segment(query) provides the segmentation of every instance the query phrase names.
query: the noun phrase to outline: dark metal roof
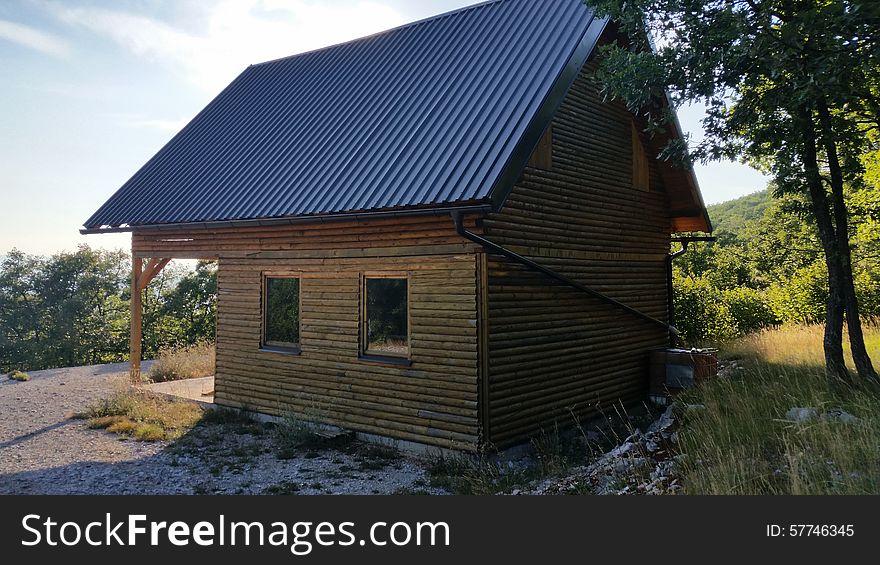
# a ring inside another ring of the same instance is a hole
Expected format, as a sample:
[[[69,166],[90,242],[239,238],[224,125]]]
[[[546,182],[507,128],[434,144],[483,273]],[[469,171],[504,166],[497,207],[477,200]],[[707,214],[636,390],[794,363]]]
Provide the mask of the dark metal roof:
[[[510,170],[520,171],[576,73],[594,47],[606,21],[596,19],[581,0],[498,0],[476,5],[343,44],[249,67],[84,223],[87,230],[186,223],[294,218],[387,210],[423,209],[488,202],[493,192],[508,190]]]

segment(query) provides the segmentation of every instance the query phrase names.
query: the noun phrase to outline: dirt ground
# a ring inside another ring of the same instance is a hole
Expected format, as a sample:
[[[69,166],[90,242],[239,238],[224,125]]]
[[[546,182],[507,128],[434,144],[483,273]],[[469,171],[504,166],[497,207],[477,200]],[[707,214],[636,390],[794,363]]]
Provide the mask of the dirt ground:
[[[149,443],[126,440],[102,430],[89,429],[85,420],[70,419],[74,413],[126,386],[127,364],[49,370],[30,373],[31,380],[23,383],[0,378],[0,494],[384,494],[404,492],[441,493],[427,486],[424,463],[388,449],[352,442],[319,450],[311,449],[279,455],[273,447],[272,429],[265,424],[238,425],[200,424],[179,440]]]

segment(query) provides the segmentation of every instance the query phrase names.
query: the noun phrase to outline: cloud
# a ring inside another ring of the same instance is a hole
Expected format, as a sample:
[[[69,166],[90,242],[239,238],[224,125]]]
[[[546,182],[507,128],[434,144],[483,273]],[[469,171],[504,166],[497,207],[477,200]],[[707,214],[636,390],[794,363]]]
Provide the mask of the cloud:
[[[48,55],[64,58],[70,56],[70,49],[67,43],[61,39],[53,35],[22,24],[0,19],[0,39],[4,39],[12,42]]]
[[[95,33],[109,38],[139,57],[170,65],[199,87],[211,92],[217,92],[250,64],[287,56],[377,32],[403,23],[402,16],[387,6],[364,0],[333,4],[312,2],[305,0],[214,0],[210,7],[199,12],[205,19],[188,28],[149,15],[92,7],[78,7],[52,2],[43,4],[59,18],[68,24],[87,28]]]

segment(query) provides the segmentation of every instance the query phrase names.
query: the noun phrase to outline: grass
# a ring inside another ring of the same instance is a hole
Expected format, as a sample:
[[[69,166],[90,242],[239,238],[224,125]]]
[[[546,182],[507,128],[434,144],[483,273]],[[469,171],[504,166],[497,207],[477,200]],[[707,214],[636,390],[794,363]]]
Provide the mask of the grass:
[[[824,364],[823,339],[824,325],[804,325],[800,326],[787,326],[755,333],[730,343],[721,349],[722,358],[750,360],[756,362],[821,368]],[[865,324],[864,328],[866,345],[871,358],[880,363],[880,321],[876,320]],[[848,339],[844,335],[844,346],[848,365],[853,368]]]
[[[263,494],[272,495],[288,495],[295,494],[301,490],[301,485],[290,481],[283,481],[277,484],[268,486],[263,490]]]
[[[724,357],[741,359],[743,369],[728,377],[715,379],[680,396],[682,404],[705,404],[706,410],[688,411],[679,434],[684,492],[690,494],[873,494],[880,492],[880,393],[870,388],[847,388],[831,384],[823,377],[822,327],[791,327],[759,333],[740,340],[723,349]],[[786,420],[786,413],[794,407],[812,407],[822,413],[841,408],[859,419],[853,423],[845,423],[833,418],[818,418],[800,423]],[[873,359],[880,362],[880,333],[876,325],[867,329],[867,338]]]
[[[20,371],[16,370],[8,374],[8,379],[20,382],[25,382],[30,380],[30,376],[25,372]]]
[[[371,443],[356,441],[353,433],[346,432],[338,433],[322,433],[311,424],[292,413],[286,415],[274,428],[274,444],[276,457],[280,459],[292,459],[300,455],[308,459],[316,458],[329,451],[336,451],[350,455],[358,462],[360,471],[379,471],[397,463],[402,457],[398,450],[389,445]]]
[[[160,352],[159,357],[155,362],[147,376],[151,382],[163,382],[212,376],[215,372],[215,345],[210,343],[202,343],[197,345],[181,348],[167,349]]]
[[[585,464],[592,456],[602,452],[595,439],[589,437],[575,420],[577,429],[570,433],[562,432],[556,425],[548,431],[544,430],[532,440],[527,457],[515,462],[504,461],[493,453],[484,453],[477,455],[441,455],[430,459],[427,469],[429,485],[458,495],[489,495],[512,492],[518,489],[526,489],[544,479],[561,476],[573,466]]]
[[[119,391],[109,398],[94,403],[83,412],[75,415],[75,417],[88,420],[88,427],[94,429],[103,429],[127,439],[132,438],[139,441],[151,442],[176,439],[181,437],[203,419],[204,411],[198,406],[190,402],[173,400],[166,397],[132,389]]]

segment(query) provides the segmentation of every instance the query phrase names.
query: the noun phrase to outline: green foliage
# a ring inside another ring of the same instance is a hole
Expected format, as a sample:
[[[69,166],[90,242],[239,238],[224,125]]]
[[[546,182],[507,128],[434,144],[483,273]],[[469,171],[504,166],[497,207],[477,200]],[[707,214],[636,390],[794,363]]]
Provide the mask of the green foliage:
[[[716,235],[723,234],[737,234],[748,223],[761,218],[771,203],[768,190],[764,190],[740,197],[729,201],[713,205],[708,208]]]
[[[693,244],[687,253],[676,260],[675,276],[677,325],[689,341],[694,343],[717,342],[780,324],[815,324],[824,322],[828,293],[827,270],[815,232],[809,220],[803,200],[795,195],[782,195],[774,200],[768,190],[726,203],[708,207],[710,214],[716,223],[719,240],[713,244]],[[874,206],[880,207],[880,190],[874,189],[849,190],[847,197],[861,204],[852,208],[851,223],[854,229],[853,250],[855,281],[861,311],[867,317],[880,316],[880,254],[870,238],[863,236],[863,227],[873,221]],[[718,209],[721,221],[717,221],[715,214]],[[738,204],[739,200],[746,201],[745,207]]]
[[[731,318],[727,307],[723,300],[723,292],[712,286],[707,279],[703,278],[694,279],[678,275],[674,276],[675,295],[675,324],[683,339],[689,344],[699,344],[718,341],[734,337],[737,332],[735,323]]]
[[[731,319],[736,328],[737,335],[744,335],[765,328],[779,324],[781,320],[777,315],[772,305],[763,292],[747,287],[740,287],[723,291],[722,298]]]
[[[710,303],[729,310],[732,304],[717,292],[746,287],[766,292],[775,299],[774,312],[784,321],[815,320],[821,313],[820,260],[833,268],[832,304],[844,305],[852,316],[859,311],[847,295],[849,276],[858,281],[863,306],[876,303],[869,291],[877,286],[877,152],[880,148],[880,4],[874,0],[589,0],[600,15],[616,20],[627,39],[602,47],[594,77],[606,98],[622,101],[635,114],[646,120],[646,134],[665,133],[675,124],[671,107],[698,102],[706,107],[702,140],[690,146],[687,139],[670,139],[658,155],[687,168],[695,161],[742,160],[774,176],[773,194],[783,201],[749,217],[736,208],[752,208],[750,201],[729,205],[722,212],[719,233],[719,246],[682,262],[683,274],[703,284],[700,307]],[[727,331],[711,316],[701,321],[703,328],[691,328],[694,335],[719,337]],[[859,374],[874,373],[863,354]],[[845,245],[856,244],[852,269]],[[763,221],[774,215],[785,223]],[[816,232],[821,236],[822,247],[815,246]],[[680,290],[694,295],[694,287]]]
[[[28,255],[16,250],[9,252],[0,263],[0,370],[25,369],[33,370],[124,361],[128,355],[130,303],[130,257],[123,252],[95,250],[82,245],[77,251],[45,257]],[[163,348],[214,340],[216,271],[212,263],[201,263],[191,272],[167,267],[146,289],[144,304],[144,356],[154,357]]]
[[[825,305],[828,299],[827,272],[823,263],[817,261],[811,265],[799,270],[783,284],[773,286],[769,292],[771,296],[774,310],[780,319],[789,323],[812,324],[821,323],[825,316]]]

